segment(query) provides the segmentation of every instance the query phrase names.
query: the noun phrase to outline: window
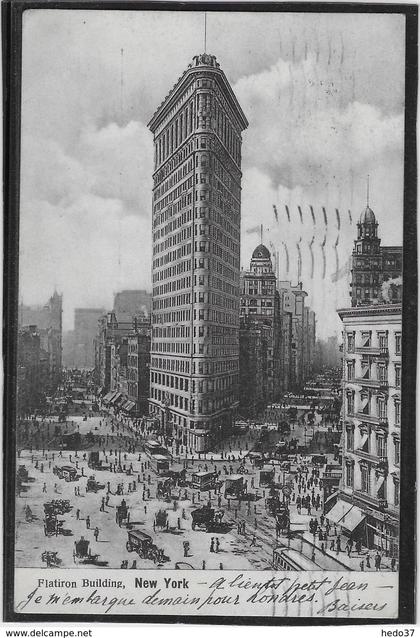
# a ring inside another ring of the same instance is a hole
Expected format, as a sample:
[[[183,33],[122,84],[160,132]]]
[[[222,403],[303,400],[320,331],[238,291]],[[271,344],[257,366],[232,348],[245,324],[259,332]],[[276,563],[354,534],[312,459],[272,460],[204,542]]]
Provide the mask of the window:
[[[387,417],[387,407],[386,400],[383,398],[378,398],[377,402],[378,408],[378,415],[379,419],[381,419],[385,420]]]
[[[377,436],[376,443],[376,452],[378,457],[386,457],[387,455],[387,443],[385,437],[381,436]]]
[[[395,425],[398,426],[400,425],[401,421],[401,405],[399,401],[395,401],[394,405],[395,407]]]
[[[387,367],[384,365],[379,365],[378,368],[378,380],[382,383],[387,383],[388,379]]]
[[[371,347],[371,332],[362,332],[362,347],[364,348]]]
[[[347,393],[347,414],[353,414],[354,412],[354,392],[351,392]]]
[[[379,334],[378,332],[379,347],[382,353],[388,350],[388,334],[385,332],[380,332]]]
[[[371,378],[371,368],[370,361],[367,359],[361,361],[361,366],[362,378],[367,380]]]
[[[401,387],[401,366],[397,365],[395,365],[395,385],[397,388]]]
[[[370,415],[370,395],[368,394],[363,393],[362,395],[361,393],[361,407],[360,412],[366,415]]]
[[[399,480],[395,479],[394,480],[394,499],[393,497],[394,506],[398,507],[400,505],[399,486]]]
[[[346,446],[348,450],[353,450],[354,448],[354,429],[353,427],[349,427],[347,430],[346,434],[347,436]]]
[[[347,364],[347,380],[354,380],[355,374],[355,365],[354,361],[348,361]]]
[[[354,352],[354,348],[355,338],[354,333],[348,333],[347,336],[347,348],[348,352]]]
[[[395,333],[395,353],[398,355],[402,354],[401,353],[401,333]]]
[[[370,493],[370,477],[369,468],[365,465],[361,465],[360,467],[361,479],[361,491],[368,494]]]
[[[399,465],[400,463],[400,440],[396,438],[394,438],[394,463],[395,465]]]
[[[354,483],[354,467],[352,463],[347,463],[346,466],[346,485],[349,487],[353,487]]]

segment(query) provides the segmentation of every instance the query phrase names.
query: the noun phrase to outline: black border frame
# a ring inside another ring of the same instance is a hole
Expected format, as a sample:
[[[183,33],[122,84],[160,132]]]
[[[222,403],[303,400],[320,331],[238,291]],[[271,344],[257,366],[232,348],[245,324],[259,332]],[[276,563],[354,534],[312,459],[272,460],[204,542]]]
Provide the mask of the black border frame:
[[[3,282],[4,286],[3,337],[4,368],[3,423],[3,557],[3,620],[7,622],[66,622],[167,623],[276,626],[356,625],[415,623],[415,583],[416,561],[415,543],[416,499],[416,363],[417,341],[417,170],[416,122],[418,67],[417,51],[418,39],[418,7],[414,4],[398,4],[299,2],[185,2],[121,0],[2,0],[3,132],[4,264]],[[280,618],[246,616],[239,618],[227,616],[205,616],[113,615],[19,614],[14,611],[14,525],[15,503],[14,479],[16,466],[15,451],[16,352],[18,297],[20,135],[21,95],[22,16],[26,9],[64,9],[146,11],[215,11],[341,13],[390,13],[404,15],[406,19],[405,119],[403,255],[403,328],[402,351],[404,370],[402,394],[402,427],[405,433],[401,440],[400,556],[399,587],[399,613],[396,619],[334,619],[290,617]]]

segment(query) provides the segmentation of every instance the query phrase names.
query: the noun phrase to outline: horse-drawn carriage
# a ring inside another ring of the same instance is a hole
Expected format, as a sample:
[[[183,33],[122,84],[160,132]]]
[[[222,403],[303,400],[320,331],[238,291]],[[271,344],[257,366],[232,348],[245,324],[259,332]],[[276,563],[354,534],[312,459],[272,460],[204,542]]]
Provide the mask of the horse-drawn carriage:
[[[225,482],[225,493],[224,491],[225,498],[241,499],[246,492],[246,485],[244,482],[243,476],[240,474],[233,474],[226,477]]]
[[[77,469],[71,466],[56,466],[53,468],[53,472],[59,479],[63,479],[67,482],[77,481],[79,478],[78,474]]]
[[[20,481],[23,482],[28,482],[29,480],[29,475],[25,465],[20,465],[18,468],[17,472],[17,476]]]
[[[125,500],[123,499],[120,505],[117,505],[115,518],[116,522],[119,526],[120,528],[124,521],[127,525],[128,524],[129,516],[129,509],[127,505]]]
[[[92,451],[89,453],[88,466],[89,468],[100,471],[109,469],[109,465],[105,464],[99,457],[99,451]]]
[[[44,511],[46,516],[53,516],[58,514],[63,515],[71,511],[72,507],[69,500],[57,499],[50,502],[44,503]]]
[[[276,536],[283,534],[290,534],[290,512],[288,506],[284,503],[280,503],[278,508],[274,515],[276,522]]]
[[[166,510],[161,509],[156,513],[155,518],[155,527],[162,529],[166,528],[168,519],[168,514]]]
[[[92,564],[96,563],[99,556],[99,554],[92,554],[89,547],[90,541],[86,540],[82,535],[79,541],[75,541],[74,546],[73,555],[73,559],[76,564]]]
[[[45,536],[56,536],[62,533],[62,529],[64,524],[64,520],[58,520],[56,515],[49,515],[47,513],[44,519],[44,532]]]
[[[220,528],[224,514],[223,510],[216,510],[208,506],[202,506],[201,508],[192,511],[192,530],[195,530],[197,526],[205,527],[207,532],[216,532]]]
[[[86,492],[95,492],[95,493],[105,488],[105,485],[98,482],[96,480],[94,475],[93,475],[88,478],[86,486]]]
[[[152,560],[155,563],[161,563],[165,560],[164,551],[163,549],[158,549],[156,545],[152,542],[152,538],[145,533],[139,530],[130,530],[128,533],[128,539],[126,543],[126,548],[128,552],[136,552],[140,558]]]
[[[58,567],[62,562],[62,560],[57,556],[58,552],[48,551],[44,551],[41,556],[41,560],[46,563],[47,568],[54,567]]]
[[[290,530],[290,512],[287,503],[281,501],[277,490],[272,489],[267,500],[267,506],[270,514],[275,518],[276,524],[276,534],[277,536],[283,533],[289,534]]]

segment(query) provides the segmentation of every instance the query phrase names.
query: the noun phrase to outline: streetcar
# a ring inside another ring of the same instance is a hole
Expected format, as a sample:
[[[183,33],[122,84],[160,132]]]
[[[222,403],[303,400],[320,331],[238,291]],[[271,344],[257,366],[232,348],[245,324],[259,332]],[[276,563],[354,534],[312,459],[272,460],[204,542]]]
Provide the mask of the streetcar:
[[[161,454],[155,453],[149,457],[150,459],[150,467],[156,474],[161,475],[169,473],[169,461],[167,456]]]
[[[155,440],[149,440],[144,443],[144,448],[146,455],[150,458],[156,455],[161,455],[168,459],[171,456],[169,452],[166,448],[159,444],[159,442]]]
[[[191,482],[191,486],[194,488],[200,489],[200,491],[205,491],[210,490],[215,488],[216,484],[216,475],[212,472],[199,471],[192,474]]]
[[[275,570],[282,571],[320,571],[320,567],[314,562],[306,556],[294,549],[285,547],[279,547],[273,550],[273,566]]]

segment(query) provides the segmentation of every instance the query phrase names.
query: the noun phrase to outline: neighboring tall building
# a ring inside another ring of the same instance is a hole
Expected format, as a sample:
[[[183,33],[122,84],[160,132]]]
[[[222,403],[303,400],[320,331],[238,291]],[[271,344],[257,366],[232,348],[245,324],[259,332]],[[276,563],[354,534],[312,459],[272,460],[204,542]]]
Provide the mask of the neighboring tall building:
[[[151,337],[151,330],[150,323],[138,321],[133,325],[133,330],[128,336],[128,356],[127,367],[128,392],[127,399],[135,405],[130,406],[130,411],[134,411],[137,414],[147,414],[148,410],[148,405],[150,381],[150,359]]]
[[[98,321],[107,311],[102,308],[76,308],[74,312],[73,354],[73,364],[75,368],[93,368],[95,363],[94,346],[94,341],[98,327]]]
[[[327,516],[354,538],[358,536],[366,547],[385,551],[387,555],[398,557],[399,539],[401,403],[401,385],[402,307],[400,302],[402,293],[402,251],[400,247],[381,248],[377,232],[378,225],[372,210],[368,207],[363,211],[358,227],[358,235],[353,253],[353,286],[351,292],[352,308],[337,310],[343,324],[343,409],[343,476],[337,502]],[[392,284],[386,282],[388,277],[393,280]],[[391,284],[394,289],[390,295]]]
[[[343,478],[338,501],[328,516],[342,527],[354,538],[358,536],[367,547],[386,551],[389,556],[398,556],[400,484],[401,394],[401,336],[402,316],[400,304],[373,305],[339,310],[338,313],[343,323]]]
[[[49,364],[48,353],[41,348],[41,340],[40,335],[35,325],[30,325],[18,330],[17,351],[17,409],[18,415],[22,417],[33,413],[33,411],[43,405],[49,382]]]
[[[242,317],[240,327],[240,357],[239,361],[240,375],[239,403],[240,417],[257,417],[264,409],[269,401],[269,353],[272,337],[270,327],[253,320],[249,317]]]
[[[154,135],[153,240],[153,285],[150,412],[161,419],[162,426],[167,430],[172,428],[177,442],[199,451],[207,449],[230,428],[238,406],[239,356],[241,149],[241,134],[248,123],[226,77],[213,55],[202,54],[196,56],[157,110],[148,126]]]
[[[57,387],[61,379],[62,365],[62,296],[55,292],[45,306],[26,306],[21,304],[18,309],[18,324],[20,328],[27,326],[36,326],[40,339],[40,347],[47,353],[48,361],[48,374],[47,387],[44,389],[49,393],[53,393]]]
[[[245,334],[247,327],[254,332],[258,325],[268,328],[265,335],[267,343],[267,352],[266,379],[258,380],[258,385],[264,388],[263,395],[266,402],[273,402],[279,400],[280,396],[280,341],[281,333],[280,310],[280,301],[279,294],[276,288],[276,279],[269,250],[261,243],[253,252],[250,264],[250,270],[241,273],[241,305],[240,312],[241,320],[245,320],[241,326],[241,334],[244,343],[240,343],[241,349],[246,348],[249,341]],[[245,375],[251,374],[251,370],[241,369],[241,384],[245,383]]]
[[[144,290],[124,290],[114,295],[114,305],[113,310],[118,321],[132,321],[133,317],[142,317],[149,318],[151,313],[151,306],[152,294]]]
[[[112,390],[117,390],[117,380],[118,376],[117,371],[119,348],[123,340],[132,331],[135,318],[130,321],[117,321],[115,313],[112,311],[99,319],[98,324],[97,334],[94,341],[95,351],[95,383],[100,387],[103,392],[108,392]]]
[[[291,317],[291,335],[292,339],[290,351],[290,387],[294,389],[302,388],[305,380],[312,375],[315,350],[316,328],[315,313],[305,306],[305,298],[307,294],[303,289],[301,281],[297,286],[292,286],[290,282],[286,281],[280,281],[278,285],[280,297],[280,310],[281,314],[290,313]]]
[[[351,304],[355,306],[401,301],[401,286],[402,262],[402,246],[391,246],[387,247],[381,246],[381,240],[378,236],[378,223],[372,210],[368,204],[361,214],[357,227],[357,238],[354,243],[352,258]],[[384,282],[395,280],[394,285],[391,284],[384,286]]]

